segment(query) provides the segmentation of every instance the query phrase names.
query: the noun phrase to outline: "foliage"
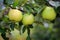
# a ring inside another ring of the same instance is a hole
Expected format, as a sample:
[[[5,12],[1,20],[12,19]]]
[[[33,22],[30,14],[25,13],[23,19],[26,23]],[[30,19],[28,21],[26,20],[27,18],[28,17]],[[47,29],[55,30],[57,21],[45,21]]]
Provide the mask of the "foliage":
[[[9,34],[12,35],[10,34],[11,30],[14,30],[14,28],[18,29],[20,33],[21,36],[27,29],[27,33],[28,35],[26,39],[27,40],[60,40],[60,1],[58,0],[0,0],[0,30],[1,36],[2,36],[4,40],[8,40],[9,37],[6,37],[6,32],[8,31]],[[8,16],[7,16],[10,9],[16,9],[21,11],[23,15],[26,13],[28,14],[29,13],[33,14],[35,18],[35,20],[33,24],[29,25],[27,25],[27,28],[24,24],[23,26],[22,20],[19,22],[14,22],[10,20],[9,20]],[[46,6],[50,6],[53,7],[57,15],[55,19],[56,20],[51,21],[43,19],[41,15],[42,11],[44,10]],[[34,31],[31,31],[32,30]]]

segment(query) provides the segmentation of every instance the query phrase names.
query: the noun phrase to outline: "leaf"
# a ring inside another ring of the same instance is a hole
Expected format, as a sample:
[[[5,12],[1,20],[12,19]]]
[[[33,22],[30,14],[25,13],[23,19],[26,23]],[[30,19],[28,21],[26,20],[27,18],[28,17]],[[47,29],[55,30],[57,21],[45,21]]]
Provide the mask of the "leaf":
[[[1,35],[4,40],[9,40],[8,36],[7,38],[6,35],[6,31],[9,30],[7,31],[11,31],[6,28],[4,28],[4,29],[0,27],[0,31]]]
[[[6,36],[6,33],[4,32],[0,35],[2,36],[4,40],[8,40]]]
[[[6,23],[3,21],[0,22],[0,27],[3,27],[3,29]]]
[[[3,17],[2,20],[7,23],[9,22],[8,18],[7,17]]]
[[[13,4],[13,0],[4,0],[4,3],[9,5],[12,4]]]
[[[35,17],[35,22],[38,23],[42,23],[43,21],[43,20],[40,14],[37,14]]]
[[[45,1],[47,0],[33,0],[40,5],[41,5],[45,4]]]
[[[18,8],[24,5],[27,1],[28,0],[14,0],[13,3],[13,8],[17,8],[18,6]]]
[[[3,16],[3,15],[0,11],[0,21],[1,19]]]
[[[28,36],[26,40],[31,40],[30,36]]]
[[[29,28],[33,28],[33,25],[29,25]]]
[[[56,10],[59,15],[60,15],[60,5],[59,8],[58,6]]]
[[[6,32],[5,34],[6,30],[4,28],[3,30],[0,26],[0,30],[1,36],[2,36],[4,40],[8,40],[6,38]]]
[[[20,1],[18,0],[14,0],[13,2],[13,6],[15,9],[18,5]]]
[[[20,27],[23,23],[21,22],[23,21],[19,22]]]
[[[29,37],[30,35],[30,30],[29,26],[27,26],[27,31]]]
[[[36,7],[36,13],[39,14],[40,14],[45,7],[44,5],[40,5],[37,9]]]
[[[20,6],[25,5],[23,4],[27,3],[28,0],[20,0],[19,3]]]
[[[23,34],[25,32],[26,28],[27,27],[23,27],[22,32],[23,30]]]
[[[58,1],[49,1],[49,4],[57,8],[58,7],[60,6],[60,2]]]
[[[10,26],[11,29],[14,30],[15,24],[13,23],[11,23]]]
[[[5,30],[0,27],[0,33],[3,33],[4,31]]]
[[[20,31],[21,35],[22,34],[25,32],[26,28],[24,25],[22,25]]]
[[[34,11],[31,7],[26,5],[26,7],[25,5],[23,9],[27,12],[29,13],[33,13]]]

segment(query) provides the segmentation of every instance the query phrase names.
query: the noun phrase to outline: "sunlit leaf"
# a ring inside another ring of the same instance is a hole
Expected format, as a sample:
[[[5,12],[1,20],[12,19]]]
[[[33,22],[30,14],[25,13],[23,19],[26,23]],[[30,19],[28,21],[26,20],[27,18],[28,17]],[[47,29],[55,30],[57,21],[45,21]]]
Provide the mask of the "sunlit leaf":
[[[57,8],[58,7],[60,6],[60,2],[58,1],[49,1],[49,4]]]

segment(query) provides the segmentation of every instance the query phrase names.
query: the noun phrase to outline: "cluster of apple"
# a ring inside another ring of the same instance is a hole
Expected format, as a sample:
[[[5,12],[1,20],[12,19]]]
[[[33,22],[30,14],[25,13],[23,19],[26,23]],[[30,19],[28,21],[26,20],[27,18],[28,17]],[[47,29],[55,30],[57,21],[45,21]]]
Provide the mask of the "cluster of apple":
[[[30,25],[33,24],[35,20],[34,15],[33,14],[24,13],[23,15],[21,11],[16,9],[10,9],[9,13],[8,13],[9,20],[14,21],[14,22],[19,22],[22,21],[23,25],[27,26],[26,25]],[[41,15],[42,15],[42,18],[46,20],[46,19],[50,21],[54,20],[56,18],[56,13],[53,7],[49,7],[48,5],[44,10],[43,10]],[[18,30],[14,29],[14,31],[11,31],[13,37],[14,36],[15,37],[16,36],[17,39],[16,40],[18,40],[18,39],[21,40],[19,39],[21,37],[19,36],[19,31]],[[25,33],[25,36],[27,32]],[[19,36],[19,37],[18,36]],[[15,40],[15,39],[14,40]]]

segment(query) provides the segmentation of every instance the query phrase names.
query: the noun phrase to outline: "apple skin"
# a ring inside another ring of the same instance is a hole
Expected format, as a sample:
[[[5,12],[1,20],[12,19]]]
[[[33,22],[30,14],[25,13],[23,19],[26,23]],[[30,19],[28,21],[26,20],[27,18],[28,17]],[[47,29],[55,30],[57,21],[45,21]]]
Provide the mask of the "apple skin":
[[[23,16],[21,11],[20,11],[16,9],[10,9],[10,10],[8,14],[9,20],[16,21],[18,22],[21,21]]]
[[[56,18],[56,13],[53,7],[51,7],[48,6],[43,10],[42,14],[42,18],[45,19],[52,21],[53,20]]]
[[[34,23],[34,18],[33,14],[24,14],[22,22],[24,25],[30,25]]]

